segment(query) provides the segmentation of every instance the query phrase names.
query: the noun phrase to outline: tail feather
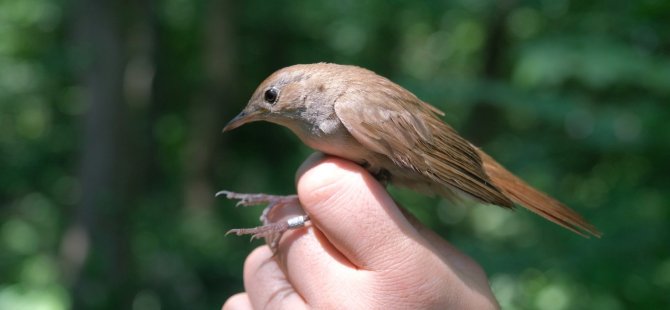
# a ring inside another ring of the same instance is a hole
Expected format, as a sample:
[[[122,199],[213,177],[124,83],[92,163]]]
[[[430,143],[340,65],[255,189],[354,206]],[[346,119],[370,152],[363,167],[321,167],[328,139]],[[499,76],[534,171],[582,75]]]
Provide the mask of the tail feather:
[[[516,203],[539,215],[580,235],[587,238],[591,236],[599,237],[603,234],[596,228],[581,217],[578,213],[551,197],[533,188],[504,168],[492,158],[481,150],[478,151],[483,163],[484,170],[494,184],[507,196]]]

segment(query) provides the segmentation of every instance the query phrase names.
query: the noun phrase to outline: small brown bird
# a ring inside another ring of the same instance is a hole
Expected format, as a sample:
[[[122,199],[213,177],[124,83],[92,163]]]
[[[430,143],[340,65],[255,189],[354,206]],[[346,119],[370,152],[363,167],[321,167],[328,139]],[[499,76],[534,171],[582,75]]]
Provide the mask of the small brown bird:
[[[388,182],[423,193],[440,195],[449,199],[465,195],[484,203],[512,209],[516,203],[545,218],[583,236],[593,235],[598,237],[602,234],[578,214],[558,201],[533,188],[504,168],[491,157],[462,137],[440,118],[444,113],[418,98],[407,90],[385,78],[361,67],[324,63],[296,65],[280,69],[261,83],[242,112],[225,126],[224,132],[253,121],[269,121],[289,128],[307,145],[313,149],[358,163],[383,182]],[[266,226],[253,229],[238,229],[231,232],[264,236],[269,232],[278,232],[303,225],[308,217],[272,226],[265,221]],[[221,191],[231,198],[239,198],[245,205],[267,202],[274,204],[282,199],[272,196],[252,196]]]

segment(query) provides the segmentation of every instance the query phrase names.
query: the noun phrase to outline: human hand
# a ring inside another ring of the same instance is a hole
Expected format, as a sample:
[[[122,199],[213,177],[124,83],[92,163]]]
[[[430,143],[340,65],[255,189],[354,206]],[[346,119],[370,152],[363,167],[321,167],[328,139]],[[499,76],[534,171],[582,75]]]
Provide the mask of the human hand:
[[[223,309],[362,309],[392,308],[413,309],[435,308],[440,309],[495,309],[499,307],[490,289],[486,275],[478,264],[432,231],[404,215],[383,187],[365,169],[351,162],[318,154],[310,157],[298,171],[297,192],[305,212],[310,215],[312,225],[285,233],[275,257],[268,246],[259,247],[247,257],[244,268],[244,283],[246,292],[237,294],[227,300]]]

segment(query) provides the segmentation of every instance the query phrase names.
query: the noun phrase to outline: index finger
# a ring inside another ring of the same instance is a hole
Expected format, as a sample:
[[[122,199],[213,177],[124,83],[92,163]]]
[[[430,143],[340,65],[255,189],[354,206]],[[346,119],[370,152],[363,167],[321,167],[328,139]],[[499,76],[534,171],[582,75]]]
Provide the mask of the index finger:
[[[332,244],[339,251],[357,267],[371,270],[392,268],[408,257],[424,253],[429,245],[404,216],[382,185],[378,182],[363,168],[352,162],[333,157],[324,157],[307,161],[301,169],[302,174],[298,177],[297,192],[302,205],[314,224],[318,227]]]

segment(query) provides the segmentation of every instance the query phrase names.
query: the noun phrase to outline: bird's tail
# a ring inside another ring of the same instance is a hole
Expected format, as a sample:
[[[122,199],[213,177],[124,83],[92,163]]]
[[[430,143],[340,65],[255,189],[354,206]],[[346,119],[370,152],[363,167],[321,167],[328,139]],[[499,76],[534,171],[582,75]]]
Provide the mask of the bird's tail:
[[[539,215],[576,233],[587,238],[591,236],[599,237],[603,234],[581,217],[578,213],[564,205],[560,202],[528,185],[522,180],[514,175],[488,155],[479,149],[478,151],[483,163],[484,170],[491,180],[505,195],[516,203]]]

